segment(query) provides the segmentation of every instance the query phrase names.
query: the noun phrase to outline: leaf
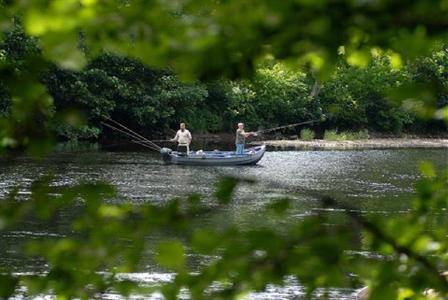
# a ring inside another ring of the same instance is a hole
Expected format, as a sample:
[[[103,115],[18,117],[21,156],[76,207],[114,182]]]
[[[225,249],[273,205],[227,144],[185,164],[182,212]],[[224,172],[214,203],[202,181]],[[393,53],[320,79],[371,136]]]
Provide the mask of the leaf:
[[[419,168],[422,174],[427,177],[435,177],[436,175],[436,174],[435,170],[433,166],[430,162],[426,161],[421,161],[419,165]]]
[[[211,229],[200,229],[196,231],[195,231],[192,238],[192,246],[194,250],[200,253],[205,254],[209,254],[213,252],[221,243],[221,239],[218,233],[215,231]]]
[[[48,23],[46,19],[46,16],[44,15],[40,12],[36,10],[32,9],[33,10],[29,10],[26,16],[25,20],[25,26],[27,33],[31,35],[38,36],[43,35],[48,29]]]
[[[365,51],[355,51],[348,55],[347,57],[347,61],[350,65],[354,66],[363,67],[367,67],[370,61],[370,55],[368,52],[364,50]]]
[[[168,242],[163,242],[158,245],[157,250],[156,260],[161,266],[172,269],[178,270],[182,270],[185,264],[185,260],[184,247],[182,243],[174,241],[166,241]]]
[[[400,104],[405,110],[417,113],[421,117],[425,119],[431,119],[435,117],[436,112],[436,108],[438,86],[436,82],[424,83],[408,82],[403,84],[398,87],[393,88],[388,91],[388,97],[390,100]]]
[[[0,274],[0,298],[3,299],[7,299],[12,296],[14,292],[18,285],[19,281],[17,278],[7,274]]]
[[[41,38],[41,42],[43,50],[43,54],[48,58],[57,63],[62,67],[68,69],[74,70],[78,70],[82,69],[85,65],[87,61],[86,57],[82,51],[79,46],[79,38],[76,32],[55,32],[57,33],[47,34]]]
[[[275,214],[279,216],[283,216],[286,213],[290,206],[290,199],[286,198],[282,198],[275,201],[269,205],[268,209]]]
[[[55,143],[53,139],[49,137],[47,138],[43,137],[39,139],[34,139],[30,141],[28,148],[26,149],[29,154],[35,158],[42,158],[47,155],[53,150]]]
[[[225,176],[227,177],[222,177],[219,181],[217,185],[217,189],[215,193],[215,196],[221,204],[228,204],[231,200],[233,192],[237,185],[238,181],[237,178]]]

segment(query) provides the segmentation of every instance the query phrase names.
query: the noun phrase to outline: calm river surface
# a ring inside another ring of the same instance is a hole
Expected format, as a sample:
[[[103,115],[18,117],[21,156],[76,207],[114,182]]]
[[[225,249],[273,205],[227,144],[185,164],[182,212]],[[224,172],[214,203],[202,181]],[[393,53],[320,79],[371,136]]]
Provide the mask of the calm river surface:
[[[418,163],[422,159],[430,161],[440,170],[448,166],[448,152],[444,150],[428,150],[405,149],[399,150],[337,151],[269,151],[257,166],[245,167],[187,167],[162,164],[157,154],[142,152],[114,152],[98,151],[63,153],[54,154],[44,160],[36,161],[26,157],[0,158],[0,197],[5,195],[15,186],[20,186],[20,195],[27,196],[31,182],[36,178],[49,172],[54,173],[54,185],[68,185],[83,181],[105,180],[115,185],[120,193],[120,198],[111,201],[127,201],[138,204],[147,202],[162,203],[174,197],[196,193],[202,194],[206,205],[214,200],[210,198],[216,181],[222,174],[257,179],[256,185],[243,185],[238,187],[234,201],[220,212],[202,220],[204,224],[223,225],[230,221],[248,227],[254,222],[263,222],[264,218],[260,214],[260,209],[272,199],[287,194],[295,200],[290,218],[303,218],[318,211],[321,206],[315,195],[331,195],[368,214],[396,215],[408,211],[414,190],[414,185],[419,178]],[[7,267],[17,272],[45,272],[49,267],[38,259],[23,258],[18,251],[24,241],[37,238],[69,235],[66,222],[72,212],[68,211],[49,227],[40,226],[30,221],[13,231],[0,232],[0,267]],[[141,266],[141,272],[126,275],[145,284],[169,280],[171,275],[161,270],[148,257]],[[287,279],[287,288],[270,287],[265,293],[255,294],[251,298],[268,299],[295,299],[303,293],[300,287],[294,280]],[[334,299],[348,298],[352,291],[334,290]]]

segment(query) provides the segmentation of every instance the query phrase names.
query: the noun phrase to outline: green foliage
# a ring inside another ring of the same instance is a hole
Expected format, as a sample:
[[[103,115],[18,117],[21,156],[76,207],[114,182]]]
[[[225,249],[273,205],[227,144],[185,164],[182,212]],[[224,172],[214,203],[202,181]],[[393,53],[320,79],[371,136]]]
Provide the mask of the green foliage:
[[[5,30],[0,51],[2,88],[0,104],[1,144],[5,146],[27,147],[29,140],[46,139],[54,129],[61,135],[72,139],[97,137],[102,129],[98,123],[98,115],[116,112],[112,115],[147,133],[158,133],[185,118],[196,131],[229,130],[238,121],[243,121],[254,127],[268,127],[310,118],[325,113],[328,117],[326,128],[391,132],[399,132],[404,128],[446,131],[446,125],[440,122],[421,125],[414,120],[414,115],[401,109],[401,103],[388,102],[384,90],[398,86],[407,73],[397,70],[407,58],[416,58],[433,50],[436,41],[443,45],[446,34],[441,23],[447,9],[444,1],[415,1],[411,3],[381,3],[342,1],[336,4],[331,2],[285,1],[280,5],[268,0],[259,1],[253,6],[233,1],[222,3],[185,0],[174,3],[134,1],[130,2],[115,1],[105,4],[98,1],[73,1],[48,3],[1,1],[0,27]],[[432,110],[440,118],[447,114],[445,76],[446,50],[439,47],[436,54],[425,60],[416,69],[417,75],[409,75],[410,78],[436,78],[411,101],[402,101],[405,107],[418,110],[422,103],[438,101]],[[58,68],[73,70],[75,87],[71,87],[65,75],[51,80],[54,85],[46,85],[51,94],[55,93],[56,108],[69,103],[83,112],[76,117],[70,112],[55,110],[45,88],[29,106],[37,115],[24,113],[26,123],[18,121],[11,108],[17,105],[9,99],[29,99],[24,91],[34,91],[48,65],[48,61],[56,63]],[[219,79],[223,76],[254,75],[251,80],[234,81],[210,92],[201,83],[179,84],[174,73],[183,78]],[[331,78],[322,87],[320,94],[314,92],[315,81],[310,79],[313,72],[317,78]],[[156,67],[173,67],[176,73],[150,70],[133,57]],[[426,96],[436,80],[437,96]],[[298,67],[304,65],[309,74],[305,77]],[[389,20],[404,18],[398,25]],[[338,62],[337,48],[341,58],[348,64]],[[387,52],[377,49],[369,50],[379,45]],[[11,127],[22,127],[17,133]],[[330,72],[336,63],[335,74]],[[102,55],[105,51],[114,55]]]
[[[10,101],[11,101],[7,92],[3,86],[4,85],[0,85],[0,118],[3,117],[3,118],[7,116],[9,113],[10,105]]]
[[[48,119],[53,116],[52,101],[45,88],[38,80],[38,75],[35,70],[45,70],[48,64],[39,56],[40,52],[35,38],[31,38],[23,33],[19,19],[11,17],[10,29],[1,33],[0,48],[0,148],[26,147],[30,154],[40,156],[48,152],[52,145],[52,138],[48,131]]]
[[[27,287],[27,294],[32,295],[51,292],[62,298],[70,298],[74,297],[88,299],[111,288],[116,290],[126,296],[129,292],[139,290],[136,284],[116,277],[117,273],[135,271],[139,264],[139,259],[144,249],[144,236],[151,231],[164,226],[172,226],[172,228],[183,228],[186,217],[175,200],[165,207],[150,206],[134,207],[127,204],[108,204],[105,200],[115,196],[115,191],[110,185],[99,183],[86,183],[70,187],[56,188],[50,186],[50,178],[46,177],[34,182],[32,186],[30,200],[17,202],[15,190],[5,199],[0,200],[0,223],[2,231],[11,229],[26,218],[35,218],[41,222],[51,222],[55,215],[61,214],[66,208],[79,211],[74,218],[69,222],[74,235],[55,239],[40,239],[28,241],[24,247],[26,256],[44,258],[51,269],[44,276],[22,275],[12,277],[7,274],[3,274],[0,282],[7,284],[0,289],[2,297],[8,297],[12,295],[19,284]],[[158,261],[163,265],[178,270],[183,263],[183,251],[180,243],[169,242],[159,245]]]
[[[366,222],[363,226],[368,227],[369,237],[366,241],[365,247],[386,255],[390,255],[396,252],[401,253],[402,257],[397,257],[388,263],[384,263],[374,272],[361,272],[362,276],[370,274],[373,285],[379,298],[381,289],[385,287],[393,291],[399,287],[409,290],[418,295],[418,291],[433,285],[439,292],[440,299],[446,297],[447,285],[447,279],[438,271],[446,269],[447,260],[444,254],[447,250],[446,240],[442,228],[446,227],[446,216],[434,219],[434,214],[439,214],[442,209],[446,209],[448,194],[448,169],[436,176],[433,170],[428,173],[428,168],[431,169],[426,162],[424,169],[426,174],[432,175],[421,180],[416,187],[417,193],[414,199],[413,208],[415,212],[398,218],[375,220],[375,224]],[[412,270],[412,274],[406,274],[407,270]],[[416,268],[415,264],[421,266]]]
[[[213,125],[213,115],[207,108],[207,104],[204,100],[208,97],[208,92],[204,84],[198,82],[186,84],[180,82],[176,75],[172,74],[169,76],[164,76],[160,78],[156,87],[156,93],[155,97],[159,103],[164,104],[159,109],[171,109],[171,115],[166,115],[161,126],[175,126],[177,127],[180,122],[186,122],[191,129],[201,131],[207,131],[208,125],[208,121],[211,121],[211,125]]]
[[[438,175],[427,162],[421,166],[425,176],[418,184],[413,206],[414,212],[394,218],[384,217],[371,219],[331,198],[322,197],[322,205],[346,211],[348,218],[335,224],[327,210],[321,210],[315,215],[299,220],[290,221],[284,226],[291,200],[283,198],[266,205],[260,213],[270,215],[274,221],[273,226],[260,225],[247,228],[229,224],[223,228],[206,227],[196,228],[191,226],[195,219],[213,211],[196,206],[199,199],[195,195],[184,201],[174,199],[162,206],[148,204],[137,206],[107,203],[107,199],[115,195],[114,189],[103,183],[83,184],[64,188],[51,186],[51,178],[47,177],[34,182],[29,200],[17,202],[17,193],[12,191],[8,197],[0,202],[0,230],[8,230],[26,218],[36,218],[42,222],[51,222],[52,217],[61,213],[66,209],[77,209],[78,212],[70,222],[73,234],[65,237],[34,239],[25,243],[26,255],[46,259],[51,271],[42,276],[1,274],[1,296],[7,297],[13,295],[17,286],[26,286],[29,295],[52,292],[61,297],[91,298],[101,292],[114,290],[127,297],[130,293],[144,292],[136,283],[120,279],[119,272],[132,272],[139,266],[139,258],[149,245],[144,243],[148,236],[171,227],[181,239],[163,241],[155,247],[154,259],[163,267],[177,272],[174,281],[150,289],[146,292],[160,289],[167,299],[175,299],[182,288],[186,288],[194,299],[234,299],[251,291],[262,291],[271,283],[283,285],[285,276],[295,276],[306,288],[309,296],[316,288],[335,287],[352,287],[362,282],[368,282],[372,299],[389,298],[403,293],[419,295],[427,288],[433,288],[441,297],[448,296],[448,281],[437,271],[448,267],[445,253],[448,249],[445,228],[448,220],[444,217],[434,220],[433,215],[448,207],[448,170]],[[235,186],[245,182],[228,176],[218,183],[216,196],[222,205],[230,204]],[[189,254],[211,254],[214,258],[200,268],[199,272],[191,272],[186,262]],[[362,230],[364,238],[360,249],[353,229],[354,224]],[[377,256],[355,255],[347,249],[374,252]],[[360,277],[355,281],[347,274],[355,274]],[[283,230],[277,230],[280,223]]]
[[[401,105],[389,101],[387,92],[391,89],[401,85],[407,78],[405,72],[392,68],[390,61],[390,56],[377,54],[365,68],[353,67],[343,63],[339,65],[331,79],[324,84],[320,96],[328,118],[327,121],[331,128],[337,127],[344,130],[355,130],[366,129],[379,132],[400,132],[404,126],[412,122],[412,116],[399,106]]]
[[[399,97],[399,101],[401,101],[405,107],[412,111],[422,118],[426,122],[421,122],[414,124],[415,130],[423,130],[430,128],[435,131],[439,130],[442,132],[447,130],[446,122],[448,122],[448,116],[444,114],[444,110],[448,105],[448,45],[445,44],[430,55],[419,59],[408,66],[412,82],[411,84],[422,87],[424,94],[420,92],[414,94],[409,97]]]
[[[313,140],[315,138],[315,134],[313,130],[307,128],[300,130],[300,139],[307,141]]]
[[[110,131],[103,131],[99,121],[105,116],[111,116],[147,135],[165,134],[166,129],[176,127],[179,122],[186,122],[193,131],[198,132],[233,130],[235,123],[243,121],[251,127],[260,128],[273,127],[302,120],[319,119],[324,114],[328,116],[325,126],[331,128],[352,129],[367,129],[374,131],[399,133],[406,124],[407,130],[426,131],[442,131],[447,127],[441,122],[420,122],[407,109],[422,107],[419,101],[405,100],[402,108],[399,102],[389,102],[387,91],[397,86],[408,89],[404,82],[413,77],[415,81],[433,83],[436,77],[441,87],[444,83],[443,69],[448,59],[442,50],[406,68],[398,68],[394,63],[395,53],[383,54],[379,50],[375,50],[369,64],[363,68],[340,63],[329,81],[319,84],[314,77],[270,58],[258,66],[253,77],[245,80],[231,80],[222,79],[205,84],[200,82],[182,83],[172,70],[147,68],[141,61],[127,57],[104,53],[90,60],[83,70],[73,71],[54,66],[40,77],[54,100],[54,110],[48,127],[55,131],[58,136],[73,140],[82,139],[97,139],[101,134],[104,138],[110,135]],[[36,38],[26,37],[19,24],[14,29],[5,33],[3,55],[13,69],[26,71],[28,58],[39,56],[40,52]],[[0,115],[7,116],[10,112],[10,93],[4,84],[0,91]],[[422,115],[442,114],[446,93],[445,89],[439,89],[440,104]]]
[[[266,0],[243,3],[239,1],[213,2],[201,0],[182,0],[174,3],[137,1],[112,1],[105,3],[98,1],[58,1],[51,4],[24,1],[3,3],[8,13],[23,13],[26,32],[41,39],[44,55],[66,67],[79,68],[85,62],[82,49],[78,46],[79,31],[83,31],[83,45],[93,57],[106,49],[140,58],[149,65],[172,66],[186,77],[219,77],[224,74],[231,76],[248,74],[264,54],[271,54],[278,58],[290,60],[290,64],[309,64],[318,69],[323,70],[335,61],[338,47],[345,46],[348,59],[351,63],[359,65],[368,62],[367,48],[378,45],[392,49],[404,57],[414,58],[426,53],[433,41],[446,38],[444,18],[447,11],[445,1],[381,2],[366,2],[340,1],[336,3],[325,1],[284,1],[280,4],[274,1]],[[390,20],[404,20],[397,23]]]
[[[0,1],[0,26],[13,32],[3,36],[0,57],[1,101],[0,148],[24,147],[35,154],[44,154],[51,146],[53,128],[71,138],[96,136],[99,132],[98,119],[105,113],[135,126],[164,128],[171,125],[170,121],[203,113],[204,119],[192,124],[200,128],[209,122],[226,124],[243,119],[253,126],[264,126],[326,114],[329,128],[384,131],[399,131],[414,120],[413,115],[401,109],[401,103],[408,108],[423,108],[424,115],[446,116],[446,52],[439,52],[417,64],[414,75],[397,70],[397,62],[422,56],[432,50],[434,41],[446,39],[446,1],[269,1],[123,1],[70,0],[66,1]],[[185,245],[172,241],[159,247],[175,258],[172,264],[161,251],[157,256],[161,264],[178,271],[174,281],[161,289],[167,298],[175,298],[182,287],[187,288],[193,298],[235,298],[251,290],[263,290],[268,283],[281,283],[285,275],[295,275],[311,292],[318,287],[352,286],[346,274],[356,274],[371,286],[371,297],[378,299],[395,297],[402,291],[418,297],[425,288],[432,288],[447,298],[448,282],[438,272],[447,269],[446,216],[439,212],[447,206],[447,174],[435,176],[428,166],[423,166],[428,177],[419,183],[413,211],[404,217],[373,221],[327,198],[323,203],[346,211],[349,218],[363,229],[366,236],[362,249],[387,256],[387,260],[350,256],[345,250],[354,248],[351,222],[332,227],[325,211],[286,227],[285,232],[263,227],[246,230],[232,226],[222,229],[203,229],[192,232],[190,222],[202,212],[197,205],[197,197],[191,197],[184,206],[177,199],[162,207],[108,204],[103,201],[115,195],[112,187],[102,184],[86,184],[55,190],[47,179],[34,183],[29,201],[17,201],[17,189],[0,203],[0,230],[6,230],[24,218],[32,217],[51,222],[51,216],[76,205],[82,210],[72,222],[73,236],[49,241],[35,240],[27,245],[28,254],[45,258],[51,271],[41,277],[25,275],[12,276],[3,270],[0,279],[0,295],[8,298],[18,284],[27,286],[29,293],[54,293],[63,298],[91,298],[113,288],[126,296],[137,287],[133,283],[117,280],[115,273],[135,270],[144,247],[144,237],[157,229],[169,227],[184,235]],[[201,83],[180,84],[174,72],[153,71],[122,54],[140,59],[148,65],[161,67],[172,66],[182,78],[218,78],[252,74],[253,78],[226,83],[209,93]],[[207,252],[217,258],[198,273],[191,273],[183,269],[185,254],[190,244],[193,251]],[[309,78],[296,70],[304,64],[320,78],[329,78],[319,95],[312,92]],[[218,189],[217,198],[223,203],[229,202],[237,181],[227,178]],[[22,15],[26,34],[39,38],[39,48],[33,44],[36,40],[16,31],[14,15]],[[396,103],[387,101],[386,90],[402,87],[399,96],[414,94]],[[256,67],[268,54],[285,61],[287,69],[280,65]],[[41,85],[42,73],[49,70],[48,60],[57,64],[47,79],[55,84]],[[370,47],[378,45],[393,53],[371,57]],[[337,61],[337,48],[346,62],[337,64],[334,75],[330,71]],[[98,59],[104,51],[115,53],[102,61]],[[72,107],[84,111],[84,116],[70,113]],[[205,233],[213,233],[210,243],[203,242]],[[210,290],[211,283],[221,283],[221,289]],[[287,205],[277,207],[280,225],[282,212]],[[213,118],[209,112],[224,112],[222,117]],[[205,99],[215,104],[210,111]],[[408,80],[415,90],[402,83]],[[98,271],[111,270],[103,276]]]
[[[82,72],[86,79],[96,77],[97,72],[104,74],[104,80],[107,84],[108,91],[104,91],[104,86],[100,81],[91,91],[96,95],[106,93],[105,97],[114,103],[114,109],[109,114],[114,118],[134,128],[137,127],[145,129],[153,127],[157,130],[157,127],[162,125],[166,126],[166,121],[174,112],[173,108],[169,103],[169,99],[158,96],[166,90],[163,87],[165,78],[170,78],[170,74],[166,71],[154,70],[145,66],[140,62],[130,58],[108,54],[104,54],[91,61],[87,67],[87,70]]]
[[[326,140],[335,141],[341,139],[339,138],[343,138],[339,135],[338,136],[337,130],[326,130],[324,134],[324,139]]]
[[[237,182],[236,178],[230,177],[224,177],[220,179],[220,180],[217,191],[215,193],[216,198],[217,198],[220,203],[227,204],[231,201],[232,197],[232,195],[237,184]]]
[[[21,22],[18,18],[14,18],[14,22],[11,28],[7,31],[2,33],[2,38],[0,44],[1,57],[0,61],[5,61],[11,63],[16,68],[21,70],[25,70],[29,65],[29,59],[34,56],[38,56],[41,54],[37,38],[31,37],[24,32]]]
[[[55,107],[57,111],[65,112],[75,108],[85,116],[85,122],[71,126],[57,118],[55,124],[56,130],[60,135],[71,139],[86,138],[96,138],[101,132],[100,120],[104,117],[112,117],[134,128],[142,128],[141,132],[152,134],[161,133],[165,129],[176,125],[181,121],[187,122],[193,129],[204,130],[207,126],[207,120],[201,122],[195,117],[201,113],[200,107],[208,93],[202,84],[184,84],[179,81],[176,76],[167,70],[156,70],[145,67],[141,62],[129,58],[108,54],[103,54],[90,62],[84,70],[76,72],[62,69],[53,69],[45,75],[44,81],[55,101]]]
[[[325,140],[334,141],[355,140],[363,139],[367,139],[369,138],[369,134],[367,130],[363,130],[356,132],[349,132],[345,131],[339,132],[336,130],[326,130],[324,134],[324,138]]]
[[[87,72],[81,75],[74,72],[56,68],[54,68],[44,76],[43,80],[53,98],[56,111],[63,113],[60,117],[53,120],[53,125],[58,135],[72,139],[98,137],[99,129],[95,126],[98,121],[104,115],[108,115],[114,107],[113,96],[106,93],[113,93],[116,89],[110,85],[104,73],[98,72]],[[102,90],[101,94],[98,90]]]
[[[2,299],[6,299],[13,295],[17,286],[19,282],[17,278],[13,276],[10,275],[0,274],[0,298]]]
[[[416,76],[420,73],[406,69],[394,69],[391,64],[392,56],[377,54],[366,68],[353,67],[342,63],[330,80],[322,84],[318,93],[314,93],[315,81],[312,77],[301,72],[291,71],[284,65],[278,63],[258,68],[255,75],[251,80],[228,81],[223,79],[206,85],[199,82],[189,83],[181,83],[175,74],[167,70],[155,70],[145,67],[141,62],[124,57],[104,54],[91,62],[84,71],[78,72],[55,69],[46,76],[44,81],[55,101],[56,110],[62,112],[70,108],[77,108],[82,112],[80,124],[74,126],[58,120],[56,128],[59,134],[71,138],[88,138],[97,137],[102,130],[98,123],[102,116],[111,116],[147,134],[151,135],[163,133],[165,129],[176,127],[179,122],[186,122],[193,131],[227,131],[233,129],[235,123],[243,121],[252,127],[263,128],[292,123],[302,120],[319,119],[324,114],[328,117],[326,123],[330,128],[369,130],[375,132],[400,133],[404,127],[412,124],[417,131],[425,124],[415,118],[413,112],[407,110],[397,102],[390,102],[388,91],[398,86],[404,87],[410,75]],[[426,125],[426,131],[440,130],[447,126],[442,123],[435,128]],[[367,138],[366,134],[362,136],[347,133],[347,139]],[[444,56],[442,61],[438,62],[440,69],[447,60]],[[445,97],[446,93],[442,92],[440,97]],[[435,109],[427,114],[435,114]]]
[[[225,111],[223,121],[224,129],[233,128],[236,123],[243,121],[250,127],[272,127],[292,123],[296,123],[301,120],[318,119],[322,114],[319,103],[315,98],[311,96],[311,86],[308,81],[310,80],[303,72],[290,70],[284,64],[276,63],[272,65],[260,66],[256,71],[254,76],[250,79],[234,81],[223,81],[219,87],[214,90],[210,97],[218,97],[223,103],[227,103],[227,107],[224,107]]]
[[[313,103],[315,99],[309,96],[311,93],[310,87],[306,81],[306,75],[300,72],[288,70],[286,67],[276,63],[273,67],[258,69],[253,80],[252,85],[255,96],[254,101],[256,101],[256,113],[261,120],[257,122],[263,126],[272,126],[280,121],[284,124],[296,123],[301,120],[316,119],[320,119],[319,111],[315,108],[319,107]]]
[[[180,271],[185,267],[185,257],[183,244],[179,242],[175,242],[171,241],[172,242],[163,242],[158,245],[157,249],[157,253],[156,259],[159,264],[164,267]]]

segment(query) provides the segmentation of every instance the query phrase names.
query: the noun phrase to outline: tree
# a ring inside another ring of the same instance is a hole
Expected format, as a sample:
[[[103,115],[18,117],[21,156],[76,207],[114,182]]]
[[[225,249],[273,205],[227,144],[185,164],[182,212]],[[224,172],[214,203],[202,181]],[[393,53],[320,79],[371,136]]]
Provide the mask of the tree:
[[[246,74],[252,71],[264,54],[271,53],[277,58],[288,59],[296,57],[302,62],[308,62],[318,68],[335,61],[338,47],[345,45],[349,60],[356,64],[365,64],[369,47],[374,46],[393,50],[404,57],[416,57],[430,49],[431,42],[445,38],[445,16],[447,9],[444,1],[411,1],[401,0],[392,2],[324,1],[299,1],[289,0],[279,3],[268,0],[244,2],[236,1],[219,2],[184,0],[172,4],[154,1],[110,1],[106,3],[95,1],[74,1],[33,3],[24,1],[17,2],[3,1],[3,5],[7,10],[3,13],[23,13],[26,32],[41,39],[44,55],[63,65],[80,67],[84,60],[82,50],[77,47],[80,29],[84,34],[83,41],[90,55],[96,56],[105,49],[123,53],[140,58],[149,65],[164,66],[171,65],[184,76],[203,77]]]
[[[446,44],[430,55],[417,60],[408,66],[411,79],[415,84],[426,86],[425,90],[430,92],[424,100],[423,104],[421,99],[416,99],[406,102],[418,115],[427,121],[417,123],[414,126],[418,128],[435,131],[445,132],[448,130],[446,122],[443,121],[445,115],[445,121],[448,104],[448,47]],[[436,118],[432,118],[435,114]]]
[[[399,103],[389,102],[388,95],[388,91],[403,84],[407,81],[406,73],[399,69],[393,69],[391,65],[391,57],[383,54],[376,54],[369,64],[365,68],[356,67],[352,67],[343,62],[339,65],[331,79],[324,83],[320,96],[328,118],[329,127],[337,127],[344,130],[350,129],[354,130],[367,129],[379,132],[400,132],[404,126],[414,121],[411,114],[400,107]]]
[[[34,276],[15,276],[7,272],[0,275],[1,297],[11,296],[21,279],[34,292],[51,290],[63,297],[91,297],[113,287],[126,296],[135,288],[131,283],[117,280],[113,273],[104,277],[98,274],[99,268],[121,259],[120,270],[134,270],[143,247],[143,236],[154,229],[169,227],[185,235],[186,242],[194,251],[222,256],[196,274],[191,274],[185,266],[185,247],[179,240],[159,244],[156,260],[163,266],[178,272],[175,281],[162,289],[167,297],[174,298],[181,287],[187,287],[193,296],[208,298],[210,284],[222,279],[222,288],[212,295],[217,298],[234,297],[253,289],[260,290],[269,282],[279,282],[284,274],[297,275],[312,291],[319,286],[348,285],[344,271],[355,272],[371,283],[373,298],[380,299],[395,297],[418,297],[426,287],[432,287],[446,297],[448,290],[447,280],[437,271],[447,268],[446,224],[444,219],[429,231],[434,216],[447,207],[447,174],[437,176],[430,166],[423,164],[422,169],[426,177],[419,185],[413,212],[406,218],[380,221],[367,219],[349,207],[343,206],[326,197],[322,198],[323,204],[346,211],[349,218],[364,230],[369,238],[364,246],[392,258],[388,260],[374,260],[347,256],[351,222],[341,227],[321,226],[326,224],[325,214],[315,215],[291,227],[285,235],[265,228],[244,231],[231,227],[222,232],[210,230],[190,231],[191,217],[203,213],[197,196],[188,197],[184,205],[177,199],[164,206],[133,207],[104,203],[103,199],[114,196],[114,190],[103,184],[86,184],[64,189],[57,194],[47,178],[33,183],[31,201],[17,201],[14,189],[5,201],[1,202],[1,225],[10,226],[22,218],[33,216],[46,220],[56,211],[81,199],[86,200],[81,218],[74,221],[74,229],[81,235],[43,244],[30,244],[29,253],[45,257],[50,263],[51,271],[42,278]],[[78,41],[82,32],[89,55],[96,56],[105,49],[125,52],[150,64],[173,65],[185,79],[195,74],[200,78],[251,74],[257,61],[267,52],[293,63],[307,63],[325,75],[326,67],[334,65],[337,47],[346,46],[348,64],[366,67],[369,63],[369,46],[390,48],[405,58],[413,58],[431,49],[431,41],[444,38],[447,7],[445,1],[259,1],[230,1],[220,2],[198,1],[119,1],[71,0],[67,1],[1,1],[0,22],[5,26],[10,25],[11,15],[22,13],[27,33],[40,38],[44,56],[62,67],[80,70],[87,59]],[[24,146],[39,148],[47,136],[46,122],[37,120],[53,117],[51,101],[46,90],[38,81],[41,63],[24,72],[1,64],[1,78],[14,101],[9,117],[0,119],[0,143],[1,147]],[[86,72],[85,81],[94,80],[87,89],[103,94],[107,100],[118,90],[122,98],[144,102],[146,111],[134,111],[138,122],[144,122],[148,116],[164,117],[155,109],[164,105],[155,99],[127,95],[128,87],[103,70],[93,69]],[[237,99],[250,115],[252,107],[243,105],[257,96],[248,80],[231,84]],[[217,203],[228,204],[238,180],[225,177],[216,192]],[[288,208],[288,200],[280,199],[266,209],[281,216]],[[97,82],[120,86],[114,91],[98,91]],[[131,247],[123,252],[124,237],[133,237]],[[261,92],[266,82],[261,80]]]
[[[306,74],[301,72],[288,70],[286,67],[279,64],[276,64],[271,67],[257,69],[255,76],[252,82],[253,89],[256,95],[255,97],[257,114],[261,120],[259,125],[266,126],[275,126],[294,123],[315,119],[320,119],[321,113],[316,99],[311,96],[311,91],[312,85],[308,84]],[[277,123],[281,120],[282,124]]]

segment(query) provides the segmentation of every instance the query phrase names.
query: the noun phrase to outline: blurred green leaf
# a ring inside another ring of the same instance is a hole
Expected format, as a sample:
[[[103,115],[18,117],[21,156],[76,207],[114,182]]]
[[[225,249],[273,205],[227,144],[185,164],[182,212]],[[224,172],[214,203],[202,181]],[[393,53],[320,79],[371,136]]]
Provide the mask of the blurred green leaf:
[[[174,241],[170,242],[166,241],[168,242],[163,242],[158,245],[156,259],[159,264],[164,267],[171,269],[178,270],[178,271],[184,269],[185,265],[185,258],[184,247],[182,243]]]
[[[212,229],[200,229],[196,230],[193,234],[191,243],[194,250],[199,253],[206,254],[210,254],[214,251],[220,246],[222,242],[221,237],[219,233]]]
[[[10,148],[26,148],[31,153],[41,156],[50,150],[55,129],[61,136],[75,139],[97,137],[102,132],[97,120],[114,113],[140,127],[167,129],[182,118],[204,130],[230,129],[235,121],[244,119],[252,126],[274,127],[279,122],[292,123],[300,119],[328,115],[325,126],[399,132],[406,125],[415,123],[413,112],[427,119],[443,119],[447,110],[446,45],[437,50],[434,45],[446,41],[447,1],[268,1],[128,1],[59,0],[55,1],[1,1],[0,6],[0,29],[13,30],[2,35],[0,54],[0,146]],[[20,276],[30,293],[52,293],[61,298],[93,298],[114,287],[127,297],[134,286],[128,282],[117,283],[116,278],[99,273],[109,268],[127,272],[135,270],[146,245],[145,240],[150,230],[174,229],[185,241],[186,246],[176,241],[160,243],[155,259],[163,266],[178,271],[175,280],[162,289],[167,297],[176,298],[181,288],[187,287],[195,298],[214,297],[229,298],[265,288],[268,283],[282,284],[285,276],[295,274],[310,293],[319,287],[349,286],[346,274],[363,274],[363,280],[370,281],[373,299],[395,299],[401,289],[416,297],[427,288],[433,288],[446,297],[448,283],[439,275],[439,269],[447,269],[446,238],[447,174],[437,174],[433,168],[423,165],[424,178],[416,185],[415,210],[397,218],[376,219],[359,214],[356,209],[343,207],[348,219],[365,231],[361,249],[380,256],[366,259],[356,255],[348,257],[346,249],[354,248],[350,223],[335,227],[325,212],[298,221],[280,233],[271,229],[229,227],[224,231],[206,228],[191,232],[194,217],[200,217],[199,196],[190,197],[186,211],[180,198],[161,206],[147,205],[137,208],[103,202],[116,196],[116,190],[105,183],[83,184],[55,190],[47,179],[34,182],[29,201],[18,201],[18,189],[13,190],[0,204],[0,230],[8,229],[26,218],[38,218],[52,222],[52,216],[76,202],[79,213],[70,222],[73,236],[30,241],[27,252],[49,262],[49,272],[41,276]],[[195,274],[184,273],[188,245],[193,252],[221,251],[221,255]],[[222,205],[230,203],[239,179],[225,177],[218,184],[215,196]],[[0,276],[0,296],[11,294],[18,281],[5,273]],[[193,82],[193,78],[251,77],[245,80],[223,81],[213,87]],[[58,121],[58,113],[75,108],[86,114],[85,126],[72,114]],[[286,202],[278,201],[267,209],[282,215],[288,208]],[[17,15],[21,16],[27,33],[38,36],[38,40],[17,30]],[[178,71],[149,69],[142,64],[173,68]],[[213,291],[208,288],[217,282],[223,283],[223,290]],[[337,201],[327,201],[323,206],[340,208]],[[395,103],[387,102],[385,93],[388,89]],[[178,78],[188,78],[192,82],[183,85]],[[140,58],[140,62],[116,54]],[[49,71],[49,62],[58,65]],[[114,55],[98,54],[110,50]]]
[[[238,181],[236,178],[232,177],[222,177],[217,184],[217,188],[215,193],[215,197],[217,198],[220,203],[225,204],[229,203],[231,201],[233,193],[237,185]]]
[[[435,172],[434,168],[430,162],[426,161],[421,161],[419,165],[419,168],[423,175],[429,177],[434,177],[436,176],[436,172]]]
[[[268,209],[276,214],[276,215],[281,216],[285,215],[285,214],[290,207],[291,201],[289,198],[282,198],[274,201],[273,203],[269,204]]]
[[[367,67],[370,61],[370,54],[368,51],[364,50],[364,51],[359,50],[351,52],[347,56],[347,61],[350,65],[360,67]]]
[[[3,299],[7,299],[11,297],[14,293],[17,287],[18,287],[19,281],[17,278],[7,274],[0,274],[0,298]]]
[[[404,108],[408,110],[416,113],[423,118],[428,119],[434,118],[436,107],[435,109],[437,87],[433,84],[409,82],[404,84],[397,88],[390,90],[389,94],[389,98],[393,101],[400,103]]]

